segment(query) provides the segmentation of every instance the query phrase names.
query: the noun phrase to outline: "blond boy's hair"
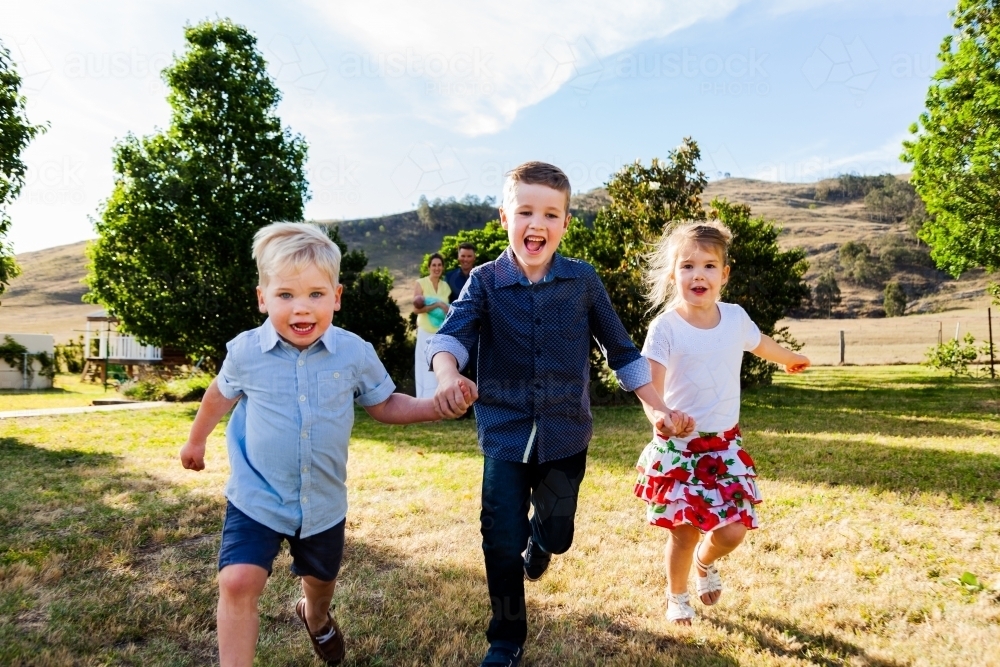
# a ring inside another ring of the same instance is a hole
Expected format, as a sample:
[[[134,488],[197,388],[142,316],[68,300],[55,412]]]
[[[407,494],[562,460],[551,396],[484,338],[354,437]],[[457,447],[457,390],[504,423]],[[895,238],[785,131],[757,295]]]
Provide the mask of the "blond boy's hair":
[[[260,286],[265,289],[271,278],[278,274],[291,270],[299,271],[313,265],[328,275],[333,286],[338,285],[341,257],[340,250],[317,225],[306,223],[276,222],[259,229],[254,237],[252,257],[256,260]]]
[[[650,303],[650,310],[668,311],[677,307],[682,298],[675,288],[674,272],[682,250],[693,244],[705,251],[717,254],[723,266],[729,265],[728,250],[733,238],[732,232],[723,224],[715,220],[704,221],[680,221],[665,232],[653,250],[646,257],[648,268],[644,278],[647,288],[646,298]]]
[[[556,166],[547,163],[536,161],[531,161],[522,164],[507,172],[503,189],[503,204],[505,208],[512,200],[518,183],[543,185],[563,193],[566,199],[565,213],[569,213],[571,190],[570,181],[564,172]]]

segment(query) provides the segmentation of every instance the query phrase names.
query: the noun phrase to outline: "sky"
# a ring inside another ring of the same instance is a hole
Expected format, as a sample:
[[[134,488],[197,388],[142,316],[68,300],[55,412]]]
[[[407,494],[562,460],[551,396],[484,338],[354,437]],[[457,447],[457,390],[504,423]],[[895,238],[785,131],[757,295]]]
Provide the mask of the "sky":
[[[941,41],[953,29],[949,14],[955,3],[936,0],[546,0],[422,0],[239,2],[178,0],[170,3],[6,1],[0,17],[0,40],[9,49],[22,77],[29,120],[51,126],[26,149],[27,185],[9,210],[14,223],[8,238],[18,253],[94,238],[93,222],[113,187],[112,149],[128,133],[143,137],[165,129],[171,121],[160,71],[184,52],[184,25],[225,16],[251,30],[284,97],[276,110],[283,123],[309,143],[307,220],[349,219],[411,210],[420,197],[499,196],[504,172],[523,161],[541,159],[563,167],[577,192],[603,185],[625,163],[665,156],[688,135],[699,143],[702,168],[711,180],[728,176],[803,183],[842,173],[905,173],[909,166],[899,161],[903,141],[922,110]]]

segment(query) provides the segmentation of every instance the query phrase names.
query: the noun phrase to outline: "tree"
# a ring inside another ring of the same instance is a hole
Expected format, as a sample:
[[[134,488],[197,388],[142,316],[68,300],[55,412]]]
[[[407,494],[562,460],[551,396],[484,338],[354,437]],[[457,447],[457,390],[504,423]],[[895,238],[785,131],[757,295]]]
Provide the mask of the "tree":
[[[445,271],[458,267],[458,246],[462,243],[472,243],[476,248],[476,266],[494,260],[502,254],[509,244],[507,233],[502,227],[499,220],[491,220],[486,223],[482,229],[461,230],[457,234],[444,236],[439,252],[445,260]],[[420,275],[425,276],[429,274],[429,264],[430,254],[426,254],[421,264]]]
[[[224,19],[186,27],[186,51],[162,72],[170,89],[171,123],[166,131],[139,139],[130,133],[114,147],[115,186],[95,227],[100,237],[90,248],[89,301],[102,303],[120,319],[122,329],[151,344],[175,346],[190,355],[204,355],[218,364],[224,356],[226,342],[241,331],[258,326],[261,320],[253,290],[258,278],[251,256],[252,237],[259,228],[274,221],[302,219],[304,201],[308,196],[303,166],[307,149],[304,139],[282,126],[275,112],[281,94],[267,74],[265,61],[256,45],[256,39],[243,27]]]
[[[903,316],[907,303],[907,298],[905,293],[897,281],[893,280],[888,283],[885,288],[883,298],[883,307],[887,316],[892,317]]]
[[[407,338],[407,326],[391,293],[393,282],[391,274],[383,268],[365,272],[368,260],[363,250],[347,251],[347,244],[340,238],[338,226],[327,228],[328,237],[337,244],[342,252],[340,282],[343,286],[341,309],[335,316],[335,324],[358,335],[372,345],[393,379],[398,383],[409,377],[413,369],[413,345]]]
[[[776,241],[781,230],[773,222],[761,217],[753,217],[749,205],[732,203],[717,198],[711,202],[711,216],[726,225],[733,233],[730,255],[731,275],[721,297],[726,301],[740,305],[763,333],[796,350],[803,347],[789,335],[787,327],[778,327],[777,323],[791,310],[799,306],[809,295],[809,287],[802,279],[808,266],[804,251],[798,248],[782,251]],[[745,352],[741,372],[742,386],[755,386],[769,384],[778,366]]]
[[[841,303],[841,292],[833,271],[829,270],[820,275],[813,292],[813,299],[816,306],[821,311],[825,311],[828,318],[832,317],[832,309]]]
[[[15,200],[24,184],[26,167],[21,158],[22,153],[32,139],[46,130],[48,125],[31,125],[25,113],[26,98],[20,93],[21,78],[17,72],[9,51],[0,42],[0,296],[4,293],[11,280],[20,274],[20,269],[15,261],[13,249],[5,239],[12,222],[5,208]]]
[[[697,143],[686,137],[680,147],[668,153],[666,161],[654,158],[648,167],[637,162],[624,167],[606,184],[611,203],[598,212],[592,228],[573,224],[564,237],[560,251],[567,256],[582,258],[595,266],[624,325],[636,342],[644,340],[651,316],[644,294],[645,255],[671,221],[706,218],[700,196],[707,182],[706,176],[695,167],[701,155]]]
[[[915,138],[904,143],[903,159],[913,164],[912,184],[925,203],[929,216],[917,234],[932,248],[932,256],[940,268],[957,277],[970,268],[980,266],[991,272],[1000,268],[1000,162],[996,158],[996,148],[1000,141],[1000,7],[995,0],[960,0],[952,14],[956,34],[944,37],[938,57],[941,64],[927,93],[926,109],[910,129]]]

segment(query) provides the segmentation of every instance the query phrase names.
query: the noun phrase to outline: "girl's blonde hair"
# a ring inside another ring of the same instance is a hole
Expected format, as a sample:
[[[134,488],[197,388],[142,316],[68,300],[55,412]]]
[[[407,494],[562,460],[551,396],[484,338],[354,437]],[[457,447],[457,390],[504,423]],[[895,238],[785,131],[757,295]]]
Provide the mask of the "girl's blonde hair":
[[[333,286],[338,284],[341,259],[340,249],[318,226],[308,223],[276,222],[259,229],[254,237],[253,256],[257,263],[260,287],[266,288],[271,278],[290,269],[300,271],[312,265],[328,275]]]
[[[650,309],[662,312],[674,309],[678,306],[682,298],[678,292],[673,278],[677,262],[683,249],[690,244],[694,244],[703,250],[717,253],[724,267],[729,264],[728,250],[733,238],[732,232],[723,224],[714,220],[707,221],[686,221],[677,223],[667,230],[657,243],[653,251],[646,255],[647,271],[644,280],[647,287],[646,297],[650,304]]]

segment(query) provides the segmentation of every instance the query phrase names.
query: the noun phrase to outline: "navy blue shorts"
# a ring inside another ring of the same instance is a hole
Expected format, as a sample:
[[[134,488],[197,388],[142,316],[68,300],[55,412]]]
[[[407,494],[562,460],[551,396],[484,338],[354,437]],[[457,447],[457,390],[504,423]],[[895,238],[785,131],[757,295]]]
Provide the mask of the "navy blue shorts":
[[[346,519],[323,532],[301,539],[296,531],[295,535],[284,535],[256,521],[245,514],[227,500],[227,506],[219,555],[219,570],[231,564],[250,564],[260,566],[271,575],[273,562],[279,551],[283,540],[288,540],[293,561],[289,569],[297,576],[311,576],[322,581],[331,581],[337,578],[343,556]]]

